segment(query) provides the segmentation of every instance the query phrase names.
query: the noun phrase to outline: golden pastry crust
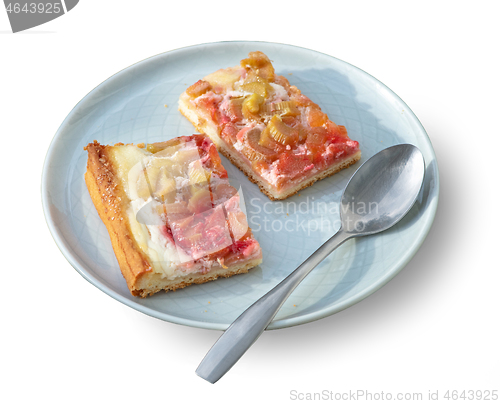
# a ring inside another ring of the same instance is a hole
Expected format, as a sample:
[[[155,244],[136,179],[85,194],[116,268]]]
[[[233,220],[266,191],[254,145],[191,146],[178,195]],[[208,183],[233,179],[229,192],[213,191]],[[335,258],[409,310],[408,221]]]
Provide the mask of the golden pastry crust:
[[[308,187],[315,183],[315,182],[333,175],[355,163],[361,158],[361,152],[360,152],[348,159],[328,168],[327,170],[321,171],[306,181],[301,182],[295,187],[288,189],[286,193],[276,194],[270,189],[266,188],[265,184],[253,171],[249,169],[247,165],[237,159],[239,158],[231,154],[223,144],[218,151],[227,158],[250,179],[250,181],[256,184],[264,194],[272,200],[282,200],[294,195],[299,192],[299,191]]]
[[[262,257],[250,261],[247,261],[240,265],[233,265],[227,269],[219,266],[213,268],[206,274],[195,273],[188,276],[181,281],[177,280],[171,281],[164,279],[160,279],[158,274],[154,274],[148,279],[145,277],[137,284],[138,290],[136,291],[138,296],[145,297],[152,295],[160,291],[173,291],[195,284],[201,284],[221,278],[230,277],[234,275],[246,273],[252,268],[262,263]]]
[[[88,153],[87,170],[85,174],[85,180],[90,196],[99,215],[106,227],[110,236],[113,249],[124,277],[131,292],[135,296],[141,296],[141,291],[136,286],[144,274],[153,271],[148,258],[141,250],[131,232],[129,221],[125,213],[126,207],[130,201],[120,184],[120,182],[116,176],[116,171],[113,160],[108,152],[110,146],[104,146],[95,141],[85,147]]]

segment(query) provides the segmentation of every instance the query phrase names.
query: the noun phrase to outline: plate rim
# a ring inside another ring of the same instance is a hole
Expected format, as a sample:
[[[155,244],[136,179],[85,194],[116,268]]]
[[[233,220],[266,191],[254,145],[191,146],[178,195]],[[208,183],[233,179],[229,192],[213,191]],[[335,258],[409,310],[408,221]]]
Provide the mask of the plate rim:
[[[407,250],[394,265],[396,269],[382,277],[379,281],[360,291],[356,294],[333,308],[327,307],[289,319],[273,320],[266,330],[286,328],[304,324],[321,319],[339,312],[358,303],[374,293],[385,285],[397,275],[409,262],[419,250],[429,233],[435,218],[439,201],[440,187],[439,169],[436,155],[431,140],[421,122],[412,110],[398,95],[382,82],[364,70],[343,60],[331,55],[315,50],[300,46],[276,42],[260,41],[239,41],[221,41],[201,43],[173,49],[150,56],[134,63],[118,71],[97,85],[81,98],[71,110],[62,122],[54,135],[44,158],[41,180],[41,194],[43,213],[51,235],[60,251],[74,269],[85,279],[100,290],[116,300],[140,312],[156,318],[176,324],[205,329],[226,330],[230,324],[209,322],[180,317],[158,311],[138,304],[129,297],[122,296],[104,284],[88,272],[69,249],[59,229],[51,215],[49,189],[47,172],[57,143],[67,123],[77,112],[80,105],[103,86],[133,67],[164,55],[191,50],[195,48],[228,44],[263,44],[272,45],[311,52],[336,60],[365,75],[386,90],[389,95],[405,107],[405,111],[412,119],[429,144],[429,150],[434,162],[435,180],[432,197],[427,209],[430,209],[427,220],[422,225],[422,230],[412,244],[411,248]]]

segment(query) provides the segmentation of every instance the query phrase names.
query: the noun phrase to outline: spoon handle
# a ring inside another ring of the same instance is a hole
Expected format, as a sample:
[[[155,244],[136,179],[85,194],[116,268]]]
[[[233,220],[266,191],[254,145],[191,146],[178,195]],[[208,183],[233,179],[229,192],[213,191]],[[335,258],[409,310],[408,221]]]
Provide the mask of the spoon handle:
[[[212,347],[198,367],[196,373],[205,380],[214,383],[226,373],[242,356],[258,338],[269,324],[285,301],[301,281],[321,262],[340,245],[352,236],[341,229],[327,241],[287,277],[265,295],[253,304],[234,321]]]

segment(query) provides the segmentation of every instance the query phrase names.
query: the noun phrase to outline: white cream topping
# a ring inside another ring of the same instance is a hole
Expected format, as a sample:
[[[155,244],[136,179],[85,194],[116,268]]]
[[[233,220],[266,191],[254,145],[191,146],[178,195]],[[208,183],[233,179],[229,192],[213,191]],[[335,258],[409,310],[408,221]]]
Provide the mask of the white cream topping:
[[[241,151],[243,147],[243,144],[239,141],[238,141],[234,143],[233,146],[236,150]]]
[[[154,272],[170,279],[183,276],[187,273],[199,271],[210,266],[207,262],[187,262],[189,257],[179,255],[186,255],[182,250],[178,250],[174,244],[165,237],[162,231],[163,223],[156,209],[161,204],[151,196],[146,200],[140,198],[137,191],[137,185],[140,178],[145,176],[144,171],[150,162],[158,158],[145,151],[134,146],[125,146],[115,150],[115,157],[125,193],[131,201],[126,213],[130,224],[130,228],[140,248],[149,258],[152,264]],[[163,153],[162,159],[170,159],[174,161],[180,153],[192,150],[192,147],[180,149],[167,158],[168,153]],[[189,179],[181,177],[175,177],[176,187],[181,188],[189,184]],[[184,154],[182,158],[190,160],[192,156]],[[195,145],[196,154],[199,158],[198,150]],[[193,160],[197,156],[193,155]]]
[[[289,100],[289,96],[285,88],[282,86],[278,84],[274,83],[270,83],[274,90],[274,94],[273,95],[274,101],[287,101]]]
[[[231,91],[228,91],[224,97],[224,101],[228,100],[232,98],[245,97],[253,94],[253,93],[240,90],[235,90]]]
[[[140,240],[139,246],[149,257],[153,265],[153,271],[171,279],[179,275],[175,273],[175,268],[180,262],[176,249],[163,235],[160,229],[162,225],[161,220],[157,215],[143,215],[144,210],[152,212],[159,203],[150,197],[148,200],[138,199],[131,202],[128,214],[134,236],[136,240]]]

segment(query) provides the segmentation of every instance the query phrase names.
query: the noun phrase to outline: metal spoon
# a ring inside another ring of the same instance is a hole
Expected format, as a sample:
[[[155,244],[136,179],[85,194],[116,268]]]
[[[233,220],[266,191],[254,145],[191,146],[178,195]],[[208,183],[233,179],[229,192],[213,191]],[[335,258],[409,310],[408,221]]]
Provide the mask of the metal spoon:
[[[317,250],[291,274],[238,317],[212,347],[195,372],[205,380],[214,383],[226,373],[258,338],[269,324],[291,293],[304,278],[336,248],[350,238],[370,235],[386,230],[398,222],[412,207],[419,193],[424,178],[425,164],[421,153],[414,145],[403,144],[390,147],[378,153],[365,162],[354,174],[344,191],[341,201],[341,229]]]

